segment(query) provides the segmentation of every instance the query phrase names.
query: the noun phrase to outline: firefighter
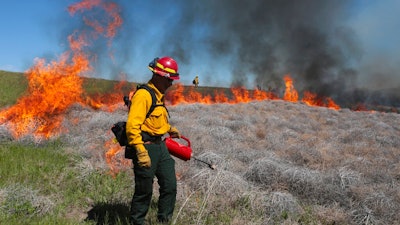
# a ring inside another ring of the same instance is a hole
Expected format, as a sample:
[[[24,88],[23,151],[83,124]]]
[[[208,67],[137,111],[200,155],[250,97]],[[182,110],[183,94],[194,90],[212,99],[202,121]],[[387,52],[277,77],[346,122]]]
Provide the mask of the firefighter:
[[[197,88],[199,84],[199,79],[197,75],[192,82],[195,86]]]
[[[131,212],[130,219],[133,224],[143,224],[152,198],[154,177],[157,177],[158,183],[160,188],[159,191],[158,209],[157,218],[159,222],[167,222],[171,220],[176,202],[177,185],[175,171],[175,162],[169,153],[164,141],[162,141],[162,136],[168,133],[170,136],[180,138],[179,131],[174,127],[170,125],[168,112],[164,105],[164,95],[166,91],[172,84],[174,80],[179,80],[178,66],[175,60],[170,57],[164,57],[160,58],[156,58],[150,63],[148,68],[152,71],[152,77],[147,84],[155,93],[158,105],[147,118],[147,113],[152,103],[152,98],[150,92],[145,89],[138,89],[133,96],[131,100],[131,104],[126,126],[126,132],[129,146],[132,146],[135,152],[132,158],[135,181],[135,189],[131,204]]]

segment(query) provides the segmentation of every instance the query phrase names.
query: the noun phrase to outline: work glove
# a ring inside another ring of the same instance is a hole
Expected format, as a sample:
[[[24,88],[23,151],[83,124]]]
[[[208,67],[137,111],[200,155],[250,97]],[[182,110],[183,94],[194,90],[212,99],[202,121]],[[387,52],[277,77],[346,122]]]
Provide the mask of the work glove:
[[[135,145],[136,153],[138,160],[138,165],[141,167],[146,167],[150,168],[151,166],[151,160],[148,154],[148,152],[144,146],[145,145],[139,144],[137,145]]]
[[[168,131],[169,135],[173,138],[181,138],[181,136],[179,130],[175,127],[171,126],[170,130]]]

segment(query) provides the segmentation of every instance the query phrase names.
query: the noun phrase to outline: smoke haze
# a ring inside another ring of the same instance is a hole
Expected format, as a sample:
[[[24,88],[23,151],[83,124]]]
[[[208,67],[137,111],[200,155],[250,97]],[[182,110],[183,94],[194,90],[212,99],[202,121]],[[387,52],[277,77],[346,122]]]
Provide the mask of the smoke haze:
[[[284,89],[282,77],[288,73],[294,80],[295,87],[300,93],[305,90],[311,91],[323,96],[344,97],[357,87],[373,89],[391,88],[400,86],[400,82],[396,72],[399,63],[386,61],[383,57],[367,55],[372,54],[363,43],[368,32],[369,25],[362,22],[372,17],[377,17],[376,13],[384,13],[384,9],[372,6],[361,12],[354,10],[364,5],[365,1],[351,0],[340,0],[332,1],[310,0],[295,1],[289,0],[253,0],[249,1],[231,0],[205,0],[200,2],[180,0],[172,1],[129,1],[118,0],[125,23],[114,40],[113,61],[97,59],[100,67],[109,69],[113,75],[124,73],[133,81],[146,81],[149,77],[146,67],[149,61],[157,56],[170,55],[178,60],[183,83],[189,83],[195,75],[199,75],[201,84],[209,86],[227,86],[238,85],[253,88],[257,85],[263,89]],[[387,0],[387,7],[399,5],[392,0]],[[97,45],[99,50],[104,52],[103,45]]]
[[[330,95],[334,90],[335,86],[342,86],[350,84],[344,81],[343,76],[349,77],[345,80],[352,82],[354,73],[349,66],[346,57],[354,58],[354,54],[358,52],[347,52],[351,45],[357,51],[353,35],[343,24],[349,13],[346,9],[350,7],[348,1],[321,1],[317,0],[295,1],[286,0],[282,1],[265,0],[244,2],[238,1],[220,1],[216,4],[211,1],[203,5],[202,10],[197,10],[198,14],[195,16],[210,25],[211,33],[209,41],[209,48],[214,56],[235,55],[233,63],[229,67],[233,76],[233,82],[239,84],[248,84],[247,76],[253,76],[257,84],[264,88],[270,85],[280,87],[283,75],[290,74],[294,78],[299,89],[310,90],[321,94]],[[194,22],[188,25],[193,26]]]

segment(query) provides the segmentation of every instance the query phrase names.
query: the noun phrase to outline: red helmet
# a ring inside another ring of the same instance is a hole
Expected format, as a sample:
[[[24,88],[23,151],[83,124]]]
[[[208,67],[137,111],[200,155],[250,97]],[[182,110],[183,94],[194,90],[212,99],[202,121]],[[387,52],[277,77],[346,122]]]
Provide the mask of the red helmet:
[[[180,79],[178,71],[178,65],[174,59],[170,57],[166,56],[166,57],[159,58],[155,58],[151,63],[150,61],[148,68],[153,72],[159,75],[166,77],[170,78],[168,79],[178,80]]]

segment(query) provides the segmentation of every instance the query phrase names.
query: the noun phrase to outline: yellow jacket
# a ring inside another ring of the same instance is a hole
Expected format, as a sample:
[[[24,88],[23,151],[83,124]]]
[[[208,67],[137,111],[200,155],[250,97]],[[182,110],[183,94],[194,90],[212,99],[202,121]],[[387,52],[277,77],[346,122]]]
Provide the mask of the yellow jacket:
[[[135,93],[131,100],[131,104],[126,126],[126,132],[128,140],[128,144],[137,148],[144,149],[144,143],[141,136],[142,131],[146,132],[153,136],[161,136],[165,134],[170,131],[171,127],[168,120],[168,113],[165,107],[160,106],[155,108],[148,118],[145,117],[150,108],[152,104],[152,98],[150,93],[145,89],[138,89]],[[162,100],[165,96],[149,81],[148,86],[154,90],[157,100],[157,104],[163,104]]]

